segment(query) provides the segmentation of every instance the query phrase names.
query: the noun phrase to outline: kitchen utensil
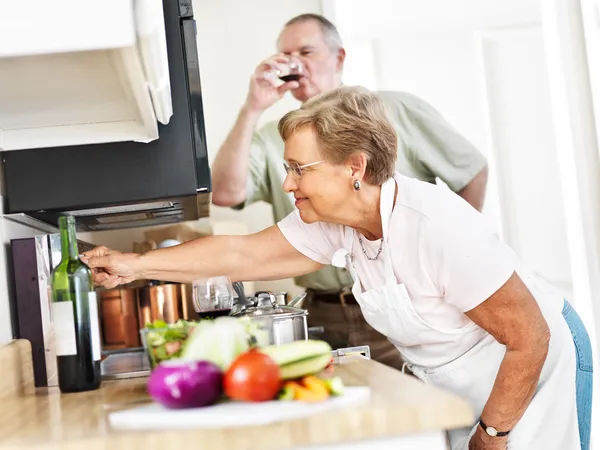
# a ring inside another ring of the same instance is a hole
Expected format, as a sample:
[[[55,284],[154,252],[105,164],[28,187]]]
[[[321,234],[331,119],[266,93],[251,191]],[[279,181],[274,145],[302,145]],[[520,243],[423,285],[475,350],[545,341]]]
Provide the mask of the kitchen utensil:
[[[333,364],[349,364],[353,363],[362,359],[371,359],[370,348],[367,344],[366,346],[359,346],[343,348],[339,348],[332,351],[332,360]]]
[[[250,305],[246,306],[236,306],[232,312],[231,316],[248,316],[251,320],[257,324],[258,328],[266,333],[266,340],[268,344],[282,344],[298,340],[305,340],[308,338],[307,323],[307,317],[308,313],[306,310],[286,305],[278,305],[275,296],[272,292],[264,291],[259,291]]]

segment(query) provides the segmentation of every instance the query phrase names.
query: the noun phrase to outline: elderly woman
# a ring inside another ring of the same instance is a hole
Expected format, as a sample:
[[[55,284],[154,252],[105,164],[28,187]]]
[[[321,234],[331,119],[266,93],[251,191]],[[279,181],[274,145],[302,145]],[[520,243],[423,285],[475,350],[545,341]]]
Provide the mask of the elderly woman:
[[[500,241],[475,209],[449,190],[395,174],[396,136],[377,97],[362,88],[343,87],[307,101],[299,110],[288,113],[278,126],[285,143],[285,190],[295,197],[297,210],[275,226],[249,236],[212,236],[140,255],[121,253],[97,247],[82,257],[94,271],[95,282],[109,288],[141,278],[185,282],[204,277],[227,274],[234,280],[280,279],[314,272],[328,263],[347,267],[354,279],[353,292],[368,323],[391,340],[415,374],[424,381],[451,390],[469,400],[480,420],[471,429],[451,431],[451,447],[463,449],[575,450],[589,446],[592,385],[590,340],[580,319],[561,294],[524,267],[509,247]]]

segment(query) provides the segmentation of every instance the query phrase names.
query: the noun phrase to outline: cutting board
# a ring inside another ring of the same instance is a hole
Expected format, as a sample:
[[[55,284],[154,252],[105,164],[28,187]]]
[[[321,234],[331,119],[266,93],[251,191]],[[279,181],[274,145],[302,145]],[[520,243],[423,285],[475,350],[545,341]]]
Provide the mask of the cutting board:
[[[168,409],[156,403],[127,410],[115,412],[109,415],[109,421],[112,427],[122,429],[145,429],[218,428],[263,425],[300,418],[327,411],[361,405],[370,399],[370,389],[366,387],[346,387],[343,396],[331,398],[325,401],[316,403],[310,403],[294,401],[275,401],[256,403],[234,402],[229,401],[216,404],[208,407],[178,410]]]

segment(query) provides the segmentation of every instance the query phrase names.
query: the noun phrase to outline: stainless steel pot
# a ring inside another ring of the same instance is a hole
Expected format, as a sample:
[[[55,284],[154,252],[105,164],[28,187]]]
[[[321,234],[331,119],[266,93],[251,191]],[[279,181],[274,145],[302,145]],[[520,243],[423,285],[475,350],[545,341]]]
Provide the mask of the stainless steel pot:
[[[266,332],[266,343],[277,345],[299,340],[308,340],[307,319],[308,312],[303,309],[290,306],[277,304],[276,296],[273,293],[265,291],[256,292],[254,298],[246,297],[246,303],[235,305],[231,315],[234,316],[246,316],[256,323],[261,331]]]

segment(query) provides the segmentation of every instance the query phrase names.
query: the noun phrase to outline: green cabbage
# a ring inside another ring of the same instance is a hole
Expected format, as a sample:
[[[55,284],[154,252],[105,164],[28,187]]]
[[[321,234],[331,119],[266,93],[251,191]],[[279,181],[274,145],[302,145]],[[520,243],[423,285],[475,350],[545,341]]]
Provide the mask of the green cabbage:
[[[198,323],[184,345],[181,357],[182,360],[193,361],[208,361],[218,366],[223,372],[227,370],[234,360],[241,354],[253,347],[264,342],[264,337],[252,321],[248,317],[237,318],[224,316],[211,320],[203,320]]]

